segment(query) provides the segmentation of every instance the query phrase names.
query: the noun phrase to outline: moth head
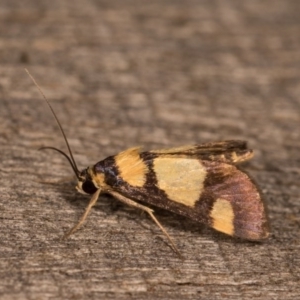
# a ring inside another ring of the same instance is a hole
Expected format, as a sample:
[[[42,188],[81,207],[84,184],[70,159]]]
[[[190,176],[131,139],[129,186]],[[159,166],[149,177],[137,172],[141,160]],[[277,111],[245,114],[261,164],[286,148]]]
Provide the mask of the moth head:
[[[78,191],[79,192],[85,194],[93,194],[100,188],[98,188],[93,180],[93,176],[92,169],[89,167],[81,171],[78,177],[78,182],[76,188]]]

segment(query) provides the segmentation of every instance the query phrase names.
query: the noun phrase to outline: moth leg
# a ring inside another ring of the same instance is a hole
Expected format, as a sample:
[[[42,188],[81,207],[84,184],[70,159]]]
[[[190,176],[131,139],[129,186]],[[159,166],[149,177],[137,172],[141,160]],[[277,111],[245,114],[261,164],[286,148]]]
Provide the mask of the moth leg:
[[[67,238],[73,233],[83,224],[89,213],[91,209],[96,203],[99,197],[101,190],[102,189],[98,189],[92,196],[92,197],[88,205],[85,210],[84,214],[82,216],[79,220],[77,224],[67,233],[64,235],[63,239],[65,239]]]
[[[170,243],[173,250],[182,258],[182,256],[178,249],[175,245],[173,241],[168,233],[153,214],[154,211],[148,207],[140,204],[114,191],[111,191],[110,189],[109,193],[122,202],[128,205],[142,210],[143,211],[148,213],[152,219],[157,225],[165,235],[168,239]]]

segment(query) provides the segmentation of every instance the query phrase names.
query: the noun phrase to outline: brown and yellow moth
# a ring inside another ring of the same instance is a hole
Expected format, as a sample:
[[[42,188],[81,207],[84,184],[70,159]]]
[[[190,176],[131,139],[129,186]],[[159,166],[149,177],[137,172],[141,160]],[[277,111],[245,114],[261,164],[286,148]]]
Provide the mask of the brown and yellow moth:
[[[99,198],[100,193],[107,193],[124,203],[147,212],[169,240],[174,250],[179,253],[175,245],[167,232],[154,215],[154,211],[145,204],[161,208],[207,225],[228,235],[248,240],[261,240],[267,238],[269,234],[267,218],[264,204],[259,190],[250,177],[235,165],[249,159],[253,156],[253,151],[247,148],[246,142],[237,140],[210,143],[167,149],[147,151],[143,151],[139,148],[130,148],[116,155],[110,156],[79,172],[66,137],[52,107],[30,74],[26,70],[29,75],[40,91],[52,112],[64,137],[70,156],[55,147],[45,147],[41,149],[51,149],[57,151],[67,158],[78,180],[76,188],[81,193],[91,195],[91,199],[82,217],[66,236],[70,235],[80,227]]]

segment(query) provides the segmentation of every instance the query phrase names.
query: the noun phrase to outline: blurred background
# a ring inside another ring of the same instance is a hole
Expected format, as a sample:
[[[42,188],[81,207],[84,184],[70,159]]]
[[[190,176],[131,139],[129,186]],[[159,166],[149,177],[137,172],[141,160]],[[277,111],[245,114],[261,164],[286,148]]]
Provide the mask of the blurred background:
[[[299,257],[300,237],[299,163],[300,87],[300,2],[296,0],[197,1],[91,0],[87,1],[1,0],[0,5],[0,226],[0,291],[5,299],[152,299],[156,298],[167,299],[280,299],[295,299],[300,296],[299,287],[300,261]],[[155,225],[133,209],[110,204],[111,199],[103,197],[82,229],[68,241],[61,243],[60,238],[77,220],[89,200],[75,192],[74,181],[64,179],[72,174],[65,159],[51,152],[37,152],[40,146],[53,146],[65,150],[65,145],[54,119],[37,90],[23,69],[30,71],[52,104],[65,130],[79,166],[83,168],[129,147],[142,146],[147,150],[213,141],[236,139],[246,140],[255,153],[254,159],[245,165],[245,169],[254,177],[265,197],[272,226],[272,237],[262,245],[238,241],[224,236],[200,225],[159,210],[157,215],[175,241],[186,260],[182,261],[176,257]]]

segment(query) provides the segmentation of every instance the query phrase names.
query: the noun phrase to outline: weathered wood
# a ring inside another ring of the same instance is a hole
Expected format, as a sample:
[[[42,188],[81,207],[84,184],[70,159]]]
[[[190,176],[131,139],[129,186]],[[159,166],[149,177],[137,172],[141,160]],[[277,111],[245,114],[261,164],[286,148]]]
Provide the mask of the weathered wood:
[[[291,0],[241,1],[78,1],[7,1],[0,2],[0,121],[0,299],[295,299],[300,298],[299,278],[300,270],[300,142],[300,67],[300,2]],[[53,151],[37,152],[38,147],[49,145],[65,149],[65,145],[52,116],[25,72],[24,67],[30,70],[53,105],[69,139],[80,167],[85,167],[131,146],[142,145],[151,149],[227,139],[247,139],[257,156],[244,167],[258,182],[266,198],[272,227],[272,237],[264,243],[251,243],[232,239],[202,226],[157,209],[156,216],[169,232],[186,260],[180,260],[172,250],[162,233],[148,217],[105,196],[101,198],[84,227],[66,241],[60,240],[64,233],[75,224],[89,200],[75,191],[75,182],[66,178],[72,174],[67,162]]]

